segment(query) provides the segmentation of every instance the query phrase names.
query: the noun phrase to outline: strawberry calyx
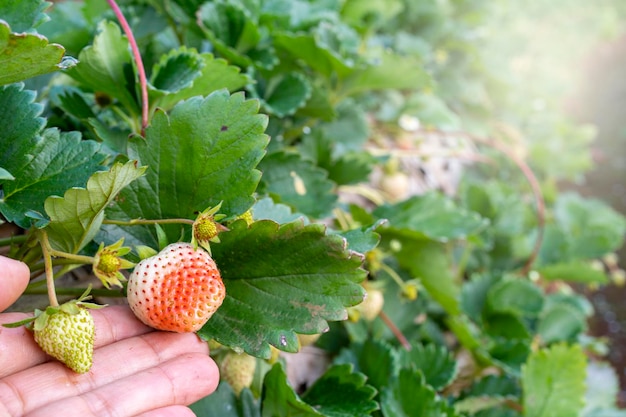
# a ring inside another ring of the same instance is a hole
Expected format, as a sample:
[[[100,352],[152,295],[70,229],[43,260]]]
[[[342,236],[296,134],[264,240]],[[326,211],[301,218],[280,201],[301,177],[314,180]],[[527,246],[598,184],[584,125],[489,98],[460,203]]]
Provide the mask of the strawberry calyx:
[[[102,282],[104,286],[108,289],[113,285],[123,287],[122,282],[126,280],[125,276],[119,270],[133,268],[135,264],[121,257],[130,252],[131,248],[122,246],[124,240],[123,238],[112,244],[105,247],[103,242],[94,256],[93,269],[94,273]]]
[[[75,315],[79,313],[81,308],[86,309],[99,309],[107,306],[88,302],[87,301],[93,297],[89,294],[91,290],[91,284],[78,299],[72,300],[57,306],[48,306],[43,310],[35,309],[32,316],[16,322],[1,324],[5,327],[10,328],[15,328],[23,326],[30,330],[38,331],[42,330],[46,327],[50,317],[56,314],[63,313],[71,315]]]
[[[199,214],[192,226],[192,238],[191,243],[195,250],[199,246],[206,250],[209,254],[211,253],[210,244],[211,242],[215,243],[219,242],[218,234],[229,229],[218,222],[227,216],[223,214],[217,214],[221,207],[221,201],[217,206],[208,208]]]

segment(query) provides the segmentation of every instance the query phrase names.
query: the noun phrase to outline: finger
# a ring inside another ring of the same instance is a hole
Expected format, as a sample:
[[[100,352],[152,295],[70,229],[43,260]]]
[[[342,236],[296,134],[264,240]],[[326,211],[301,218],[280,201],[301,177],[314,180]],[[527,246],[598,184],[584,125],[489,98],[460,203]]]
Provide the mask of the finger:
[[[46,417],[60,415],[71,417],[77,416],[86,417],[133,416],[173,405],[183,405],[190,404],[210,394],[216,389],[218,381],[218,373],[216,364],[206,355],[196,353],[180,356],[154,367],[75,397],[68,398],[42,407],[29,413],[28,417]]]
[[[11,329],[0,326],[0,378],[51,360],[48,356],[38,347],[29,331],[22,327]],[[131,337],[147,333],[153,330],[138,321],[127,306],[112,306],[99,310],[92,310],[96,330],[95,347],[104,346]],[[22,313],[7,313],[0,315],[0,324],[18,321],[29,316]]]
[[[135,417],[196,417],[192,410],[184,406],[177,405],[175,406],[171,406],[149,411],[141,414]]]
[[[208,346],[192,333],[183,334],[159,332],[155,332],[110,344],[95,351],[94,356],[94,364],[91,370],[84,374],[76,374],[57,361],[48,362],[9,376],[0,381],[0,400],[17,415],[31,411],[51,402],[86,393],[130,376],[155,367],[174,358],[186,355],[199,355],[208,361]]]
[[[16,301],[26,288],[28,284],[30,276],[30,272],[28,267],[25,263],[9,258],[0,255],[0,270],[2,274],[0,279],[0,283],[3,290],[0,294],[0,311],[3,311]]]

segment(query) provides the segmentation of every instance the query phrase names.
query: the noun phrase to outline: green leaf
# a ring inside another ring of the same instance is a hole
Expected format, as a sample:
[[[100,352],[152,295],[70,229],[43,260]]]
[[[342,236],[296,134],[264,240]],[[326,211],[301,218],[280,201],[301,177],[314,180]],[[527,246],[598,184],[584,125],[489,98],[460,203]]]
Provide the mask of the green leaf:
[[[41,106],[33,103],[35,96],[33,92],[24,91],[22,84],[14,84],[0,88],[0,118],[3,128],[0,132],[0,166],[13,175],[15,180],[2,180],[3,195],[0,204],[0,210],[7,220],[15,223],[24,228],[30,227],[31,221],[27,215],[29,211],[44,213],[44,202],[50,195],[61,195],[68,189],[74,186],[84,186],[90,175],[100,168],[104,155],[98,153],[99,146],[96,142],[82,140],[79,133],[61,133],[56,129],[47,129],[42,132],[45,122],[40,116]],[[12,117],[19,113],[21,117]]]
[[[618,249],[623,243],[624,236],[626,232],[626,218],[602,201],[595,199],[586,199],[576,194],[570,193],[563,193],[558,199],[555,205],[554,214],[557,222],[567,237],[570,255],[574,258],[585,258],[589,259],[596,258]]]
[[[138,103],[134,91],[135,80],[127,78],[126,70],[132,63],[128,40],[122,34],[120,29],[114,22],[102,21],[98,25],[93,45],[85,47],[79,54],[79,64],[66,73],[71,76],[86,87],[99,92],[104,93],[118,100],[128,110],[135,114],[139,113]]]
[[[349,249],[356,252],[363,254],[372,250],[377,246],[380,240],[380,235],[374,231],[383,223],[383,221],[379,221],[371,226],[352,229],[344,232],[337,233],[342,236],[347,240]]]
[[[146,139],[135,137],[129,143],[129,157],[148,167],[146,175],[123,190],[117,203],[110,211],[108,217],[118,220],[176,218],[195,219],[197,213],[222,202],[220,213],[231,217],[244,213],[254,202],[253,195],[260,177],[260,172],[255,169],[264,152],[268,139],[263,133],[267,123],[267,116],[257,114],[258,102],[254,100],[245,100],[242,92],[231,96],[224,89],[211,94],[205,98],[195,97],[176,105],[169,116],[159,110],[155,114],[151,124],[146,131]],[[122,228],[122,232],[116,227],[107,228],[113,239],[133,235],[142,244],[155,246],[156,242],[152,228],[135,226]],[[170,230],[171,239],[179,238],[180,229]]]
[[[62,46],[55,44],[49,44],[48,39],[38,34],[22,33],[11,33],[11,27],[0,19],[0,66],[2,70],[0,74],[0,86],[25,80],[36,76],[53,72],[62,68],[66,68],[74,63],[69,60],[63,61],[65,50]]]
[[[466,314],[475,322],[480,323],[482,319],[483,312],[487,301],[487,296],[489,289],[499,280],[496,277],[488,274],[480,275],[476,274],[471,277],[471,280],[463,284],[461,291],[461,305],[464,312]]]
[[[133,160],[123,165],[119,163],[113,165],[109,171],[94,173],[88,181],[86,188],[73,188],[65,192],[64,197],[51,196],[45,202],[45,210],[51,221],[47,228],[49,238],[52,245],[55,249],[73,253],[77,253],[92,240],[99,230],[103,220],[105,208],[113,202],[115,198],[122,189],[145,173],[146,167],[137,167]]]
[[[456,376],[457,372],[456,362],[452,354],[447,350],[445,346],[437,346],[434,344],[425,345],[421,344],[413,344],[411,351],[402,351],[403,367],[413,367],[421,372],[425,379],[426,383],[432,387],[438,392],[450,384]]]
[[[257,79],[257,81],[250,89],[252,96],[262,99],[263,107],[270,113],[280,117],[292,115],[300,108],[304,105],[311,96],[312,88],[310,83],[306,77],[299,73],[292,72],[277,76],[266,81]]]
[[[412,276],[418,278],[430,296],[444,308],[450,315],[456,315],[460,313],[460,306],[459,295],[460,289],[450,268],[450,263],[445,246],[441,243],[429,240],[419,240],[409,239],[393,230],[380,227],[379,232],[388,241],[395,238],[402,245],[396,256],[400,265],[408,270]]]
[[[0,15],[12,28],[14,32],[27,32],[50,19],[44,12],[50,7],[51,3],[43,0],[3,0],[0,4]]]
[[[550,344],[555,342],[566,341],[572,342],[576,341],[578,336],[587,329],[587,323],[586,318],[582,312],[569,304],[563,303],[554,303],[545,309],[540,315],[537,328],[537,332],[545,344]]]
[[[276,363],[269,372],[265,376],[262,398],[262,417],[295,417],[324,416],[310,405],[301,400],[287,381],[287,376],[280,363]]]
[[[202,53],[203,64],[200,75],[194,78],[192,85],[182,89],[174,94],[171,94],[158,98],[154,106],[166,110],[170,109],[179,102],[198,95],[205,96],[218,90],[223,89],[228,89],[231,93],[245,86],[250,82],[250,78],[245,74],[240,73],[240,68],[236,66],[228,65],[227,60],[215,58],[211,53]]]
[[[281,152],[276,152],[265,157],[259,166],[263,173],[263,182],[265,190],[278,198],[279,202],[290,205],[296,210],[310,216],[319,218],[324,217],[330,213],[338,196],[333,193],[334,184],[328,180],[326,172],[314,166],[311,162],[304,160],[297,154]]]
[[[506,278],[495,284],[488,292],[487,301],[490,310],[496,312],[509,312],[523,316],[532,317],[537,317],[542,309],[544,301],[544,297],[541,289],[531,282],[525,279],[519,278]]]
[[[547,349],[543,349],[532,353],[522,369],[522,378],[524,415],[530,417],[570,417],[579,415],[584,405],[586,366],[586,356],[579,345],[571,346],[560,344]]]
[[[152,86],[158,90],[170,93],[176,93],[183,89],[191,86],[195,79],[199,76],[204,65],[204,61],[201,56],[192,50],[183,47],[176,50],[172,50],[166,55],[162,56],[159,62],[154,66],[150,81]]]
[[[483,396],[516,398],[520,396],[521,392],[518,379],[504,375],[489,375],[475,381],[474,383],[467,391],[463,392],[463,397],[479,396]]]
[[[380,218],[385,218],[389,220],[389,227],[403,232],[410,236],[421,237],[426,237],[444,242],[453,239],[464,238],[478,233],[487,226],[488,221],[477,214],[455,206],[452,200],[439,193],[432,192],[421,196],[414,196],[400,203],[383,205],[374,210],[374,214]]]
[[[503,312],[495,313],[491,312],[485,319],[483,322],[484,323],[483,328],[485,332],[491,336],[509,339],[530,339],[531,335],[527,326],[519,315],[509,312]]]
[[[231,230],[220,234],[221,243],[212,246],[213,256],[220,269],[226,288],[226,297],[221,307],[198,334],[205,338],[213,338],[225,345],[243,350],[252,355],[268,358],[270,354],[269,343],[282,350],[296,351],[298,347],[295,332],[309,334],[322,332],[328,328],[328,322],[347,319],[346,307],[362,302],[365,290],[358,284],[364,279],[365,273],[360,267],[362,259],[347,250],[345,240],[337,236],[327,236],[323,226],[318,224],[304,225],[299,221],[280,226],[272,221],[258,221],[247,227],[244,221],[233,223]]]
[[[377,389],[381,389],[389,384],[390,380],[398,374],[401,365],[400,360],[400,356],[395,348],[383,341],[368,338],[364,343],[353,348],[356,354],[357,359],[358,371],[363,373],[368,376],[368,382]]]
[[[297,220],[303,221],[305,223],[307,222],[306,218],[303,214],[297,213],[292,213],[291,208],[286,205],[278,203],[274,203],[270,197],[266,197],[257,201],[251,209],[254,220],[272,220],[280,224],[288,223]]]
[[[227,383],[221,382],[215,392],[192,404],[189,407],[197,416],[202,417],[216,416],[223,417],[260,417],[260,402],[253,397],[249,389],[245,388],[238,397]]]
[[[344,77],[353,71],[354,62],[351,58],[345,57],[336,51],[332,50],[327,44],[322,43],[319,38],[333,31],[330,23],[325,22],[313,33],[281,33],[275,35],[274,40],[277,47],[282,49],[292,56],[292,59],[303,62],[316,71],[329,78],[335,73],[342,77]]]
[[[381,409],[384,417],[389,417],[458,417],[459,415],[441,398],[436,393],[425,381],[424,377],[419,371],[405,368],[401,370],[397,378],[394,378],[391,384],[386,388],[382,390],[381,397]]]
[[[399,90],[406,89],[422,89],[431,85],[431,78],[425,70],[421,61],[413,56],[403,56],[388,52],[383,52],[377,58],[377,62],[369,65],[362,69],[355,70],[344,82],[342,86],[342,94],[345,96],[351,96],[366,91],[389,89]]]
[[[360,373],[353,373],[351,364],[332,366],[319,378],[309,390],[303,394],[302,399],[321,414],[328,417],[367,417],[372,412],[378,409],[378,404],[373,399],[377,392],[373,387],[365,384],[367,377]]]
[[[481,397],[469,397],[459,401],[455,402],[454,406],[455,410],[459,413],[467,413],[474,414],[479,411],[490,409],[497,406],[503,405],[509,399],[502,397],[479,396]]]
[[[548,265],[538,268],[538,271],[545,280],[550,281],[554,281],[561,280],[571,282],[590,284],[592,283],[603,284],[608,283],[608,278],[605,272],[595,268],[588,262],[581,260],[573,260],[568,262],[562,262]]]

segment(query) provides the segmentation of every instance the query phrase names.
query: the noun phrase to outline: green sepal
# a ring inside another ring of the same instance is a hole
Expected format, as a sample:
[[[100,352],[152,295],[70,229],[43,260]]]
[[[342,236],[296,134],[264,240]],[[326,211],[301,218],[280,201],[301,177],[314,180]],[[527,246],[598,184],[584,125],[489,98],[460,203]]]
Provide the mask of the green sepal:
[[[36,317],[33,324],[33,330],[36,331],[40,331],[44,329],[47,325],[49,317],[48,309],[50,309],[51,308],[47,306],[46,311],[42,312],[43,311],[37,310],[35,311],[35,315]]]
[[[33,317],[29,317],[29,318],[18,321],[17,322],[7,323],[2,324],[3,327],[10,328],[15,328],[19,327],[23,325],[27,325],[33,322],[37,318]]]

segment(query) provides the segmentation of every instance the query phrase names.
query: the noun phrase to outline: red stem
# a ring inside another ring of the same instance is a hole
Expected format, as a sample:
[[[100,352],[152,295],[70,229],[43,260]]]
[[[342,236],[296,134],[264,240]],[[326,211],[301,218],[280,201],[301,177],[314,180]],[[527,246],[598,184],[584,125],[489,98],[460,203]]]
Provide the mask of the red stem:
[[[145,137],[145,129],[148,125],[149,109],[148,96],[147,81],[144,67],[140,52],[132,31],[128,22],[121,11],[115,0],[107,0],[108,3],[119,21],[121,26],[129,41],[131,48],[137,67],[139,78],[141,91],[142,111],[142,120],[141,135]]]
[[[403,334],[393,322],[382,310],[379,314],[379,316],[381,319],[394,335],[398,340],[405,350],[410,351],[411,349],[411,345]]]

